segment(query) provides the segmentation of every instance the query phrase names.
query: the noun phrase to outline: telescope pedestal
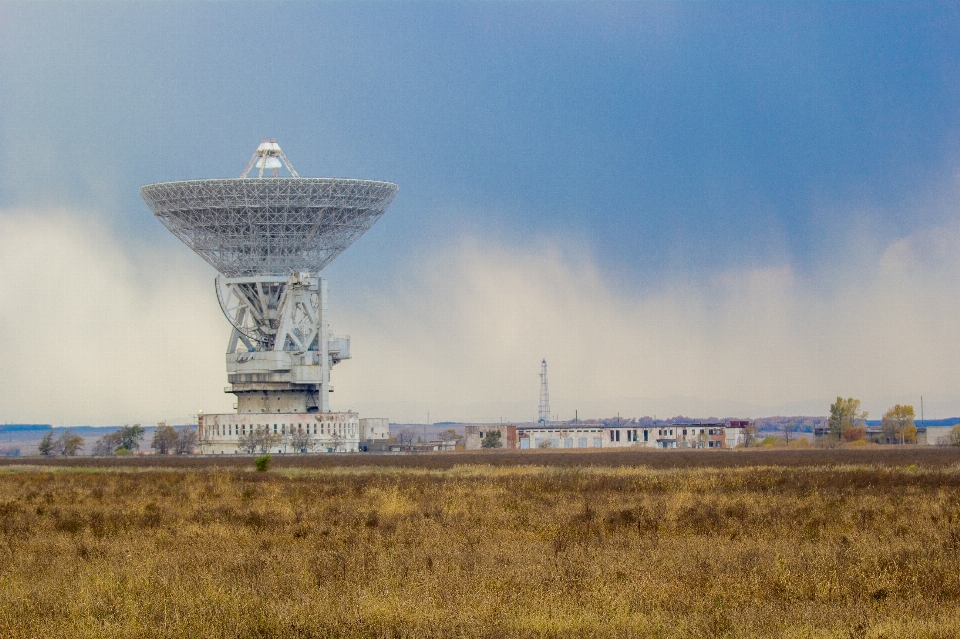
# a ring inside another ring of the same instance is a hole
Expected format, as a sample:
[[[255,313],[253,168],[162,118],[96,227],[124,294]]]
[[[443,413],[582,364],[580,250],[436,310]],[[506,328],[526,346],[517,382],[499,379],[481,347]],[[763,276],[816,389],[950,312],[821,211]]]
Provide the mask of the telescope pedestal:
[[[226,355],[229,386],[225,391],[237,395],[237,413],[329,413],[330,368],[341,360],[349,358],[349,338],[330,336],[327,321],[327,281],[313,273],[296,273],[288,277],[266,276],[228,278],[217,277],[217,293],[224,313],[233,326]]]

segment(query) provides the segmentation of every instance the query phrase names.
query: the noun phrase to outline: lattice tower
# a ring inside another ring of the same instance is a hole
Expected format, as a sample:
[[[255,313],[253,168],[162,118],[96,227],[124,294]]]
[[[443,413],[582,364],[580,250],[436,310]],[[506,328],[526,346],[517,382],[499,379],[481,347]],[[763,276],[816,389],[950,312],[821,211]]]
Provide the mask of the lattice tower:
[[[540,388],[539,417],[537,422],[541,423],[546,423],[550,421],[550,412],[547,373],[547,364],[544,358],[542,362],[540,377],[541,381]]]

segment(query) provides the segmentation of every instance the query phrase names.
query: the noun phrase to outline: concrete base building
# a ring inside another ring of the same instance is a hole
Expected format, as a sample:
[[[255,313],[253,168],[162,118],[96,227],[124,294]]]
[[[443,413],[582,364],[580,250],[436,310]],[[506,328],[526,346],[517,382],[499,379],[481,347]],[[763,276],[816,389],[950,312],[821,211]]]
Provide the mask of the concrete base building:
[[[201,414],[198,421],[199,450],[201,454],[238,454],[251,452],[244,444],[251,441],[264,442],[252,452],[277,454],[311,452],[356,452],[360,451],[361,423],[356,412],[329,412],[325,413],[271,413]]]

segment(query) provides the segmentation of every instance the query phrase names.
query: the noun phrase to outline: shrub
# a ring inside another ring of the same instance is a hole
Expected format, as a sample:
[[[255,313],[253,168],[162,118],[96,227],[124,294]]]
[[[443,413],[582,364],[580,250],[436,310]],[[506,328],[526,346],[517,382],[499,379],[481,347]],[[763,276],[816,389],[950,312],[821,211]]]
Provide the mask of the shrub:
[[[502,433],[498,430],[491,430],[486,433],[481,443],[481,448],[500,448],[503,446],[502,439]]]
[[[850,427],[843,430],[842,435],[845,442],[852,442],[864,439],[866,435],[866,429],[863,427]]]
[[[267,472],[270,468],[272,459],[270,455],[266,454],[256,458],[255,463],[255,467],[258,472]]]

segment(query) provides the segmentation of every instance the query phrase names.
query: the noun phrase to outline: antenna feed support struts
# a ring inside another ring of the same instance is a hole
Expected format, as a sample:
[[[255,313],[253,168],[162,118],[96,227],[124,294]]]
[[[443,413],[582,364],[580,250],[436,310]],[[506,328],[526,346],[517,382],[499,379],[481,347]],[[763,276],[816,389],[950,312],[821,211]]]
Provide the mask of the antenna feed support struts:
[[[272,169],[273,177],[279,177],[278,169],[283,165],[294,179],[300,177],[278,144],[275,138],[262,138],[260,144],[240,175],[241,178],[247,178],[251,170],[255,167],[259,169],[258,178],[263,178],[264,169]]]

